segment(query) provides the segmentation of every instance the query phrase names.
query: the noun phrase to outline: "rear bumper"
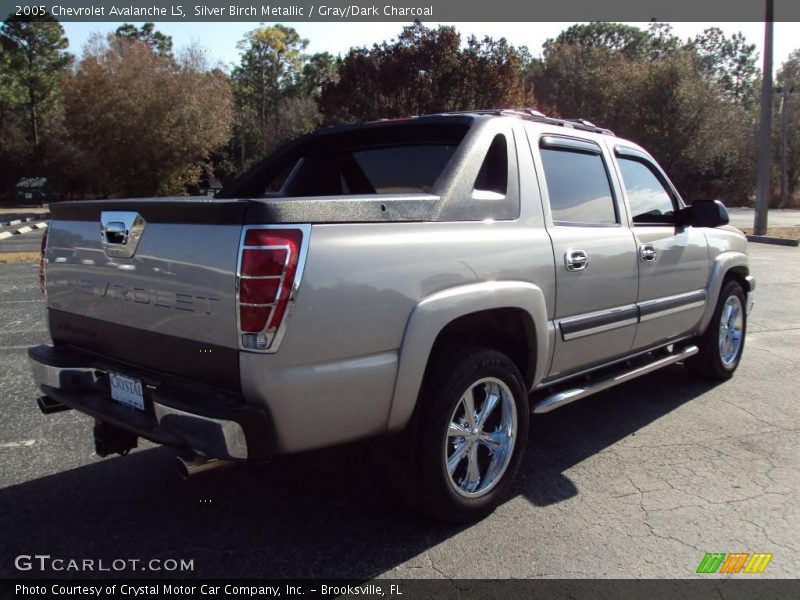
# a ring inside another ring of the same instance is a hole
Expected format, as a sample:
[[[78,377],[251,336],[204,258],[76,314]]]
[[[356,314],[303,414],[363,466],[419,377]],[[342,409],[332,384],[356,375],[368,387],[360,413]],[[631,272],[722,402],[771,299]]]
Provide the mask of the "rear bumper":
[[[275,452],[275,436],[271,418],[265,409],[248,405],[237,395],[177,380],[167,380],[162,375],[111,361],[68,347],[42,345],[29,349],[28,353],[36,384],[44,395],[60,403],[157,443],[190,450],[208,457],[224,459],[263,461],[271,459]],[[141,379],[145,400],[145,412],[114,402],[110,396],[108,376],[109,370]]]

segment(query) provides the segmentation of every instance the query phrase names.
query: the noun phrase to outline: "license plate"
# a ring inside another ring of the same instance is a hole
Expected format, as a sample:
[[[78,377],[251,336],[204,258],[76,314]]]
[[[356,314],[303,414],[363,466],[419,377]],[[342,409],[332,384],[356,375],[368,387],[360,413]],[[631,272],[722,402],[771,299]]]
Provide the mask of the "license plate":
[[[111,398],[117,402],[139,410],[144,411],[145,409],[142,384],[140,380],[115,373],[109,371]]]

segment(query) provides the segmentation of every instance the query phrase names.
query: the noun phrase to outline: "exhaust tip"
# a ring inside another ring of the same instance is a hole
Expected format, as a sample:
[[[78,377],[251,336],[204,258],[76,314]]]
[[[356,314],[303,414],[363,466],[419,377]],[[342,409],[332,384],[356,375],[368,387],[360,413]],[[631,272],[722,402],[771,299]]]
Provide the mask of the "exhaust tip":
[[[177,456],[175,462],[176,469],[180,477],[185,480],[196,474],[218,468],[230,466],[235,462],[212,458],[208,458],[197,455],[189,457]]]
[[[188,464],[187,460],[182,457],[178,456],[175,460],[175,466],[178,474],[182,479],[186,480],[190,478],[190,472],[189,474]]]
[[[63,404],[47,396],[40,396],[37,400],[37,404],[41,412],[46,415],[64,411],[71,410],[71,407]]]

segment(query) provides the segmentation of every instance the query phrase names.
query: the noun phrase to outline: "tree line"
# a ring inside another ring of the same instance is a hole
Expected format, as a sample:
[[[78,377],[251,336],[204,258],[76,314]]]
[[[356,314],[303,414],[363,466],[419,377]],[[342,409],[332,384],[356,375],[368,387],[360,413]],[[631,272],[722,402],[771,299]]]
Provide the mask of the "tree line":
[[[686,198],[721,197],[731,204],[749,204],[754,191],[760,79],[755,48],[740,34],[729,36],[714,27],[687,41],[676,37],[667,23],[653,23],[646,29],[611,22],[573,25],[545,43],[540,57],[503,39],[463,37],[451,26],[428,27],[417,22],[403,28],[397,38],[367,47],[354,47],[342,56],[307,53],[308,42],[293,28],[281,25],[256,27],[238,42],[239,63],[229,69],[211,63],[196,46],[175,51],[172,40],[149,23],[139,27],[127,23],[106,36],[92,37],[78,57],[71,53],[62,27],[54,18],[48,16],[27,20],[10,17],[0,29],[0,197],[9,197],[21,177],[47,177],[58,198],[147,196],[195,193],[214,179],[226,182],[286,141],[324,125],[474,108],[535,107],[548,115],[584,118],[644,145],[662,163]],[[798,190],[800,166],[800,53],[797,49],[779,69],[777,83],[799,92],[776,110],[789,110],[789,189]],[[773,136],[777,187],[780,118],[776,118]]]

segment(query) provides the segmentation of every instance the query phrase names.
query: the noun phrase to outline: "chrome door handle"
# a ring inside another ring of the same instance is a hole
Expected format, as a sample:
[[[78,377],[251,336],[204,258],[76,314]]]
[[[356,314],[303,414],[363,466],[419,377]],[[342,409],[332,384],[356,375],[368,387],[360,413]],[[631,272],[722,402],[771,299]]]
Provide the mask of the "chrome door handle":
[[[579,250],[568,249],[565,254],[565,266],[568,271],[578,271],[585,270],[588,264],[589,259],[585,251]]]
[[[650,244],[640,245],[639,251],[640,255],[640,260],[643,262],[654,262],[657,256],[657,252],[655,246]]]

